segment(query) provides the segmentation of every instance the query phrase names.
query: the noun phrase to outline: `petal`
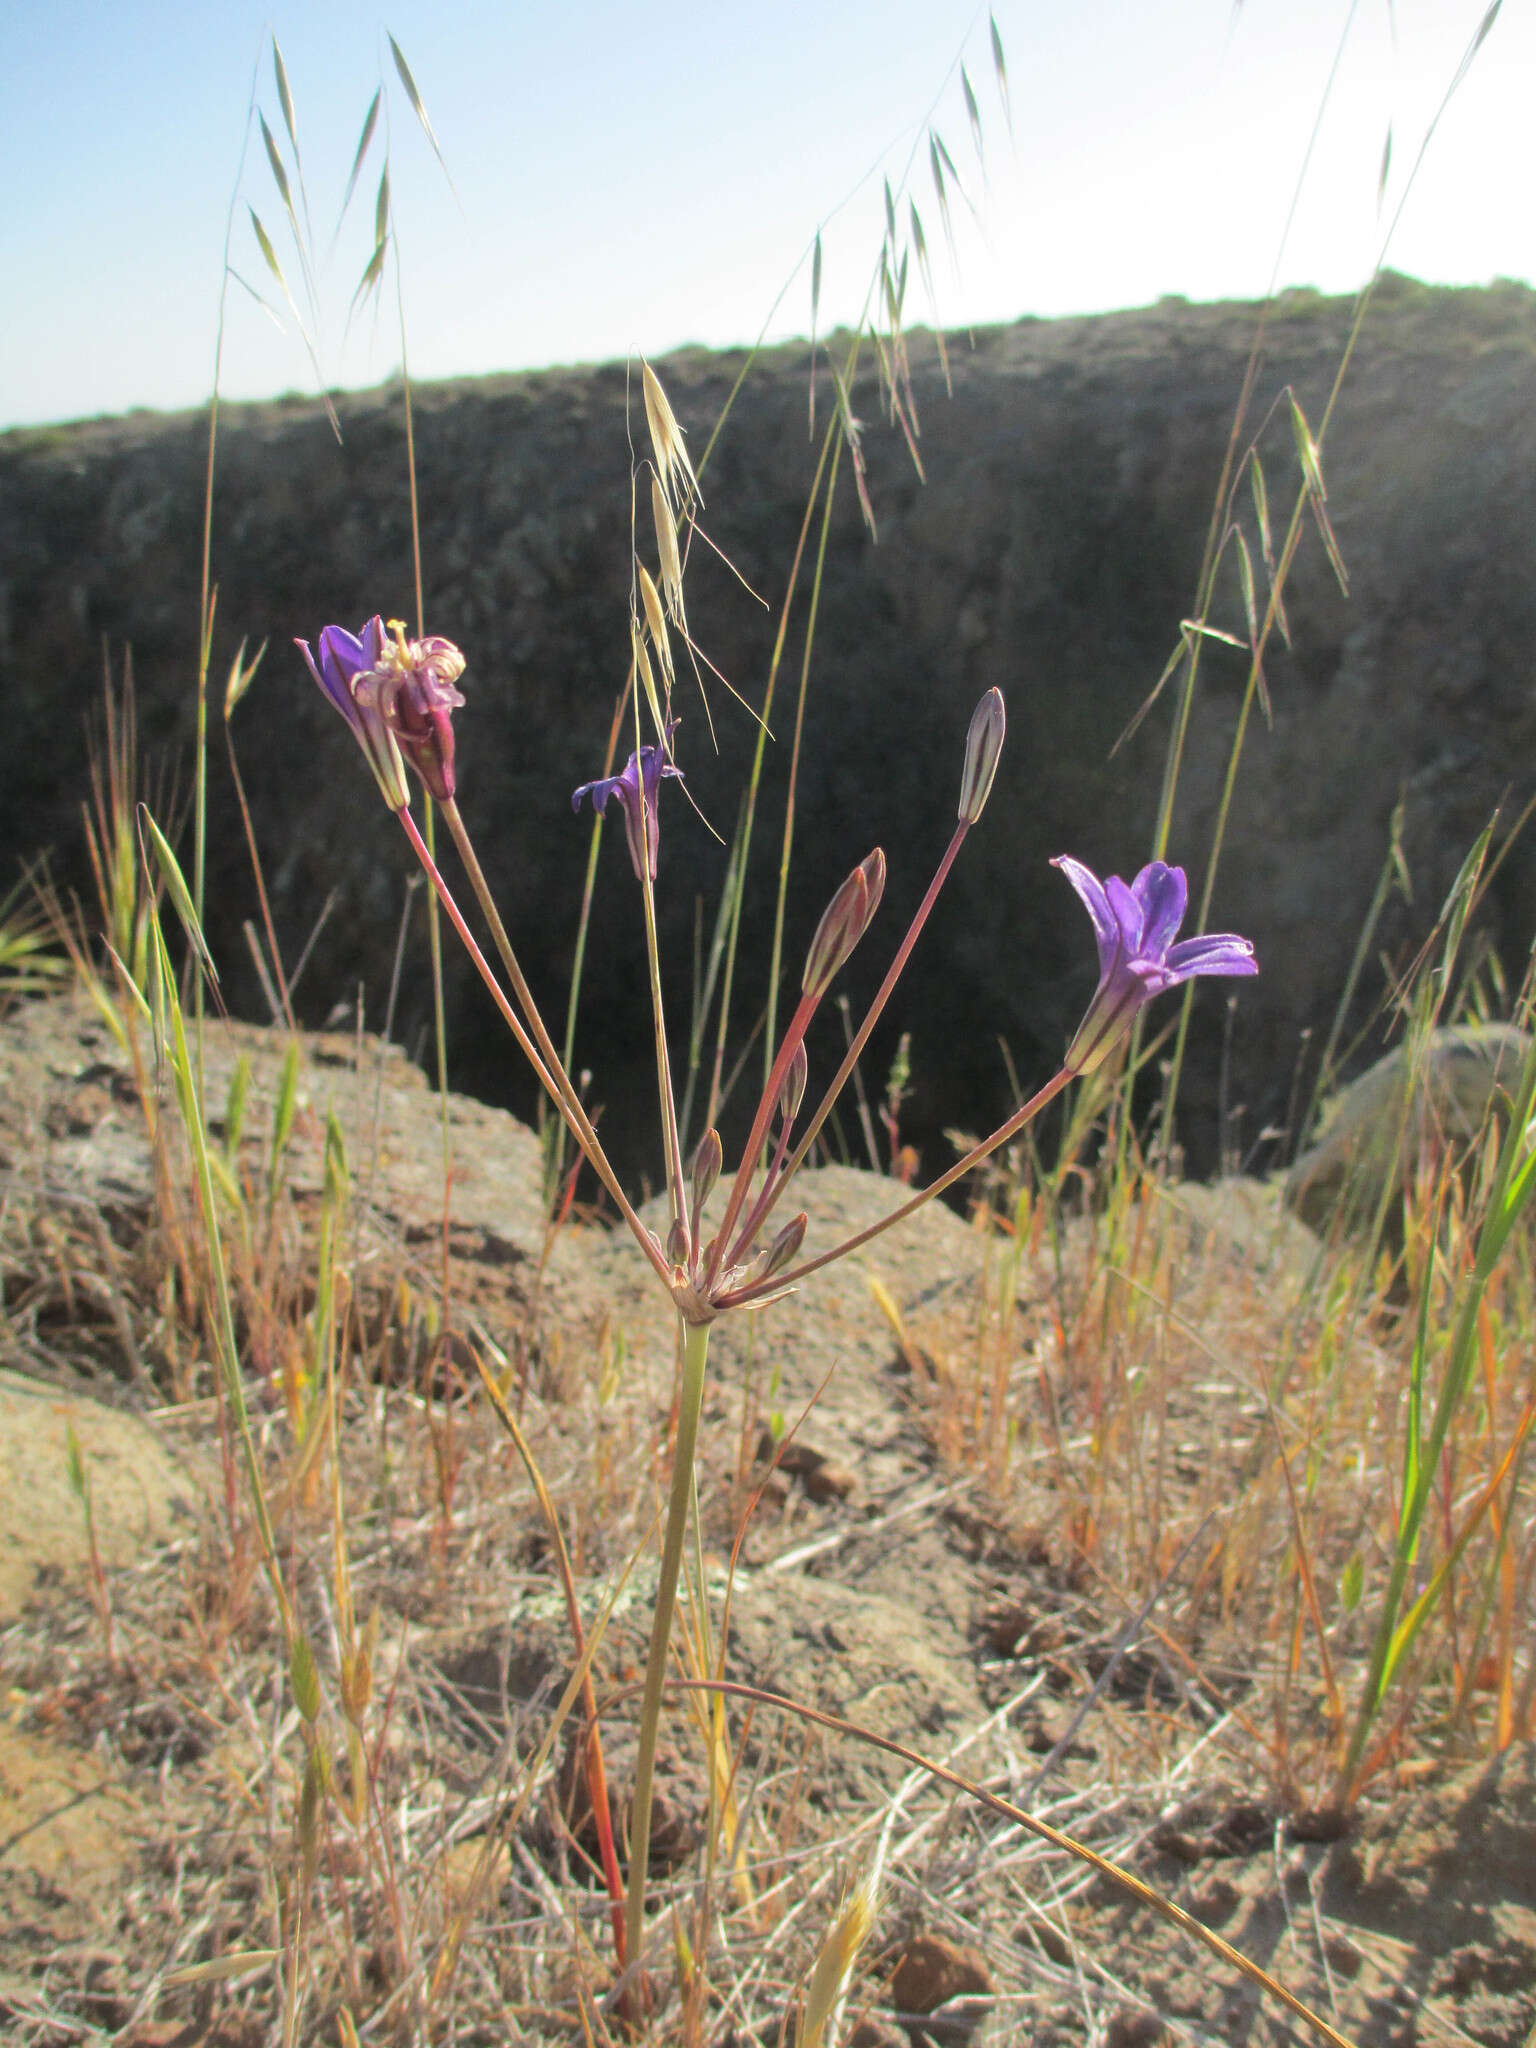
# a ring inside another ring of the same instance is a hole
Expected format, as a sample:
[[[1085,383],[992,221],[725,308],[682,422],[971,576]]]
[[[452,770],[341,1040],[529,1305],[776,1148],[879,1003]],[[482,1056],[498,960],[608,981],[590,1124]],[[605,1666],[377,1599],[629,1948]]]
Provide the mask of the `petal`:
[[[1102,884],[1086,866],[1069,856],[1054,857],[1051,863],[1064,873],[1087,910],[1095,930],[1101,974],[1113,962],[1120,945],[1120,929]]]
[[[1187,878],[1183,869],[1157,861],[1143,867],[1131,888],[1142,913],[1140,952],[1149,957],[1164,958],[1184,918],[1188,899]]]
[[[308,641],[295,638],[295,644],[303,655],[317,684],[340,714],[355,726],[358,720],[348,680],[327,653],[324,632],[321,636],[321,661],[317,663]],[[336,632],[341,629],[325,629]]]
[[[321,670],[332,673],[349,686],[354,675],[375,665],[363,640],[337,625],[324,627],[319,637]]]
[[[1252,943],[1238,934],[1223,933],[1188,939],[1169,949],[1166,962],[1171,983],[1185,981],[1198,975],[1249,976],[1259,972]]]
[[[610,777],[581,785],[572,794],[572,811],[579,810],[583,798],[591,795],[594,811],[604,811],[608,800],[620,787],[620,777]]]
[[[1140,956],[1143,952],[1144,908],[1134,890],[1116,875],[1105,878],[1105,894],[1117,923],[1121,948],[1129,955]]]

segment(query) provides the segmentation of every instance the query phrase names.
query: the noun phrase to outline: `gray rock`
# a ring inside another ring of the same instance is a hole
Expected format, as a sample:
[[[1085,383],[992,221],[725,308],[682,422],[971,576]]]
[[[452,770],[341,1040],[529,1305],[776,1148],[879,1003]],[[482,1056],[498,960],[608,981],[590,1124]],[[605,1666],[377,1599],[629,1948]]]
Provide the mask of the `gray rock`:
[[[1257,309],[1166,303],[1130,313],[997,327],[951,343],[952,399],[926,336],[911,343],[927,485],[920,484],[867,365],[853,387],[880,539],[872,546],[849,488],[833,508],[806,720],[786,958],[796,965],[830,891],[875,842],[892,862],[882,917],[845,977],[855,999],[873,986],[950,833],[967,718],[989,684],[1007,695],[1012,732],[993,795],[864,1066],[874,1091],[905,1028],[915,1077],[903,1131],[939,1166],[946,1125],[978,1129],[1009,1106],[1002,1036],[1026,1086],[1050,1073],[1094,986],[1094,952],[1079,904],[1046,861],[1069,850],[1100,871],[1134,872],[1149,848],[1174,693],[1112,754],[1156,680],[1190,607]],[[1401,796],[1415,903],[1393,900],[1376,937],[1390,956],[1410,954],[1496,803],[1515,816],[1536,779],[1529,649],[1536,640],[1536,297],[1520,286],[1451,292],[1388,277],[1378,291],[1323,449],[1329,510],[1351,578],[1346,600],[1308,524],[1285,601],[1291,640],[1267,656],[1273,722],[1251,721],[1211,923],[1254,937],[1263,974],[1239,990],[1226,1099],[1246,1105],[1245,1131],[1281,1120],[1300,1031],[1332,1020]],[[627,659],[633,379],[616,365],[418,388],[416,413],[428,625],[466,647],[461,800],[532,982],[558,1026],[586,864],[569,790],[597,773]],[[286,959],[292,964],[332,889],[339,901],[300,990],[311,1023],[367,985],[370,1024],[382,1018],[409,859],[344,731],[304,674],[290,637],[413,610],[403,420],[397,388],[341,398],[342,445],[308,401],[225,408],[213,534],[215,695],[241,637],[271,648],[233,723]],[[145,747],[188,746],[193,729],[206,420],[137,416],[0,436],[0,686],[8,712],[0,801],[13,858],[52,844],[77,884],[84,714],[99,699],[102,643],[133,646]],[[760,699],[816,449],[806,439],[808,356],[791,346],[755,364],[705,472],[708,529],[767,609],[701,547],[693,551],[687,604],[697,642],[749,698]],[[625,1167],[658,1176],[634,879],[611,833],[601,862],[578,1051]],[[1318,424],[1341,356],[1353,303],[1298,292],[1274,309],[1252,415],[1277,535],[1297,490],[1286,386]],[[1240,652],[1206,644],[1171,847],[1197,878],[1209,848],[1247,669]],[[259,913],[213,705],[209,925],[229,1000],[264,1016],[241,925]],[[724,850],[681,801],[666,814],[659,899],[671,1018],[686,1030],[696,901],[713,917]],[[763,1003],[794,697],[781,681],[738,973],[738,1044]],[[455,1084],[531,1117],[534,1092],[468,966],[449,951]],[[683,680],[681,752],[701,812],[729,836],[755,726],[712,684],[718,758],[693,682]],[[1224,988],[1201,990],[1181,1101],[1181,1136],[1193,1172],[1214,1165]],[[744,359],[688,349],[658,365],[697,458]],[[1483,932],[1516,964],[1536,931],[1536,854],[1515,846],[1478,913]],[[412,1045],[431,1019],[420,908],[393,1035]],[[1262,554],[1246,485],[1235,504],[1262,585]],[[1234,564],[1215,623],[1244,630]],[[811,1051],[817,1071],[842,1050],[835,1013]],[[790,626],[788,676],[797,673],[804,593]]]
[[[1466,1155],[1493,1121],[1502,1131],[1532,1043],[1527,1034],[1503,1024],[1441,1027],[1431,1034],[1411,1072],[1409,1043],[1397,1047],[1341,1091],[1320,1142],[1298,1159],[1285,1180],[1284,1199],[1302,1220],[1322,1232],[1342,1215],[1345,1228],[1369,1228],[1385,1193],[1401,1194],[1405,1177],[1430,1147]]]

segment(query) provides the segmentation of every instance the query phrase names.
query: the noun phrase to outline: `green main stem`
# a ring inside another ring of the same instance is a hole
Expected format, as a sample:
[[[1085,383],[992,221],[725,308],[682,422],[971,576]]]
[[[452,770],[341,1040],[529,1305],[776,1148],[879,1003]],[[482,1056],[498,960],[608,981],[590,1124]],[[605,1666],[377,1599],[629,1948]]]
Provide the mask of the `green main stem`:
[[[654,1788],[654,1771],[679,1574],[691,1499],[696,1442],[704,1392],[709,1324],[684,1324],[679,1410],[668,1511],[643,1694],[631,1820],[631,1858],[625,1912],[625,1954],[631,1965],[641,1962]]]

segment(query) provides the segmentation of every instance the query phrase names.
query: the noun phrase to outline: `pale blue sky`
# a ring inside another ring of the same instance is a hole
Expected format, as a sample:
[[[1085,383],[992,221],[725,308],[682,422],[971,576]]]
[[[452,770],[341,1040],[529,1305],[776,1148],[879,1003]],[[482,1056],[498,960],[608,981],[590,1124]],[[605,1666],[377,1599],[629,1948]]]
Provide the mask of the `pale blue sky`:
[[[945,324],[1134,305],[1174,291],[1196,298],[1261,295],[1275,270],[1284,224],[1331,64],[1348,27],[1340,75],[1277,281],[1349,291],[1367,275],[1427,125],[1488,5],[1484,0],[997,0],[1013,98],[1010,141],[992,77],[986,9],[939,0],[814,0],[466,5],[312,0],[285,16],[236,0],[12,0],[0,23],[0,187],[7,196],[0,243],[9,309],[0,326],[0,425],[203,402],[210,388],[223,242],[251,90],[281,136],[269,51],[274,29],[286,55],[319,249],[320,361],[330,384],[376,384],[400,361],[393,304],[347,323],[348,298],[369,251],[377,155],[335,248],[331,237],[352,151],[375,84],[390,88],[393,172],[412,370],[425,378],[753,339],[791,277],[773,332],[805,333],[810,319],[809,244],[824,227],[823,321],[856,316],[879,248],[882,172],[899,184],[911,157]],[[1391,249],[1393,264],[1436,282],[1475,282],[1536,273],[1536,210],[1526,138],[1536,74],[1531,8],[1509,0],[1442,124]],[[230,297],[223,388],[234,397],[312,386],[304,348],[237,289]],[[244,209],[253,202],[292,262],[259,140],[247,153],[232,252],[241,275],[271,291]],[[943,134],[977,214],[956,203],[957,261],[945,247],[926,161],[929,118]],[[453,175],[456,200],[420,138],[387,56],[386,23],[410,59]],[[958,83],[962,56],[982,104],[987,170],[979,172]],[[1377,180],[1389,122],[1394,142],[1384,213],[1377,213]],[[930,317],[914,277],[910,309]]]

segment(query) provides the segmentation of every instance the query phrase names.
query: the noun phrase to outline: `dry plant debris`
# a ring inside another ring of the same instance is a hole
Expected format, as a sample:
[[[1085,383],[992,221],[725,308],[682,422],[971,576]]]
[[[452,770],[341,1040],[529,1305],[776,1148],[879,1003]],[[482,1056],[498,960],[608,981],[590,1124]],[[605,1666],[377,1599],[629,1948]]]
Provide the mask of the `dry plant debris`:
[[[1520,2048],[1536,2015],[1536,1790],[1528,1745],[1490,1764],[1422,1750],[1375,1782],[1350,1833],[1316,1840],[1276,1769],[1277,1626],[1209,1563],[1212,1516],[1251,1519],[1253,1567],[1281,1508],[1265,1463],[1265,1366],[1301,1340],[1318,1246],[1263,1190],[1170,1190],[1127,1226],[1151,1234],[1133,1269],[1101,1217],[1017,1242],[940,1208],[755,1321],[724,1326],[714,1359],[700,1479],[709,1585],[731,1590],[726,1672],[912,1743],[1140,1871],[1366,2044],[1473,2042]],[[0,1584],[0,2026],[16,2042],[264,2043],[282,2035],[269,1973],[173,1982],[176,1971],[267,1946],[292,1864],[293,1755],[280,1660],[248,1530],[227,1494],[212,1381],[178,1285],[129,1064],[85,1003],[22,1007],[0,1026],[7,1425],[0,1556],[29,1560]],[[621,2036],[602,2004],[604,1907],[570,1745],[558,1746],[518,1827],[501,1823],[570,1669],[570,1641],[544,1529],[508,1447],[429,1321],[441,1242],[437,1107],[414,1073],[374,1040],[307,1039],[304,1086],[316,1124],[334,1098],[352,1141],[358,1351],[340,1422],[356,1610],[377,1611],[375,1805],[393,1890],[331,1829],[315,1877],[307,2038],[331,2040],[344,2007],[371,2040],[552,2041]],[[879,1868],[879,1921],[843,2018],[848,2041],[1057,2042],[1294,2038],[1257,1996],[1078,1867],[879,1754],[770,1710],[729,1704],[739,1860],[719,1869],[702,2041],[773,2042],[848,1884]],[[544,1244],[535,1142],[503,1115],[455,1100],[451,1302],[460,1345],[488,1350],[519,1388],[523,1420],[561,1514],[589,1627],[656,1516],[674,1360],[669,1322],[629,1244],[583,1224]],[[685,1915],[710,1784],[699,1728],[679,1713],[662,1758],[656,1860]],[[643,1559],[612,1606],[598,1660],[611,1793],[620,1822],[647,1608]],[[328,1657],[329,1519],[302,1472],[279,1503],[293,1589]],[[807,1176],[808,1246],[874,1219],[907,1191],[867,1174],[829,1167]],[[1116,1287],[1140,1301],[1162,1377],[1158,1403],[1093,1351],[1095,1316]],[[254,1104],[268,1103],[285,1047],[271,1033],[209,1030],[209,1102],[246,1054]],[[323,1134],[299,1119],[284,1283],[300,1292]],[[1320,1702],[1301,1677],[1287,1705],[1294,1768],[1322,1738]],[[274,1477],[285,1468],[283,1402],[258,1376],[251,1392]],[[99,1576],[66,1470],[68,1414],[89,1476]],[[452,1932],[459,1968],[436,1996],[432,1973]]]

